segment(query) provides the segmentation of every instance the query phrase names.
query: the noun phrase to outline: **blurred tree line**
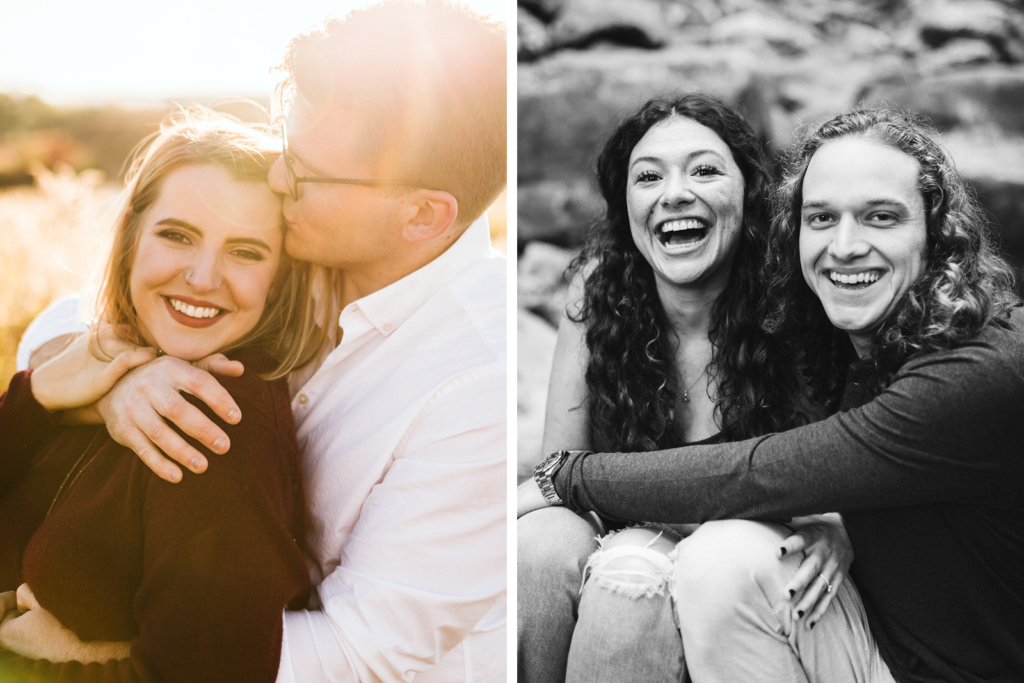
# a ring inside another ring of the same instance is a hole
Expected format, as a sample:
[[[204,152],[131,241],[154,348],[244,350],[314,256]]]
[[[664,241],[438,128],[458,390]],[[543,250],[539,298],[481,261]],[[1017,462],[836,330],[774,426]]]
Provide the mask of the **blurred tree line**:
[[[113,104],[65,107],[52,105],[33,95],[21,96],[0,93],[0,187],[31,184],[34,180],[30,170],[35,162],[51,169],[65,164],[78,171],[90,168],[99,169],[112,179],[121,176],[124,162],[135,145],[157,129],[164,116],[176,107],[175,103],[158,101],[130,107]],[[217,109],[246,121],[264,121],[263,107],[251,101],[234,101],[215,104]],[[189,106],[197,102],[181,102]]]

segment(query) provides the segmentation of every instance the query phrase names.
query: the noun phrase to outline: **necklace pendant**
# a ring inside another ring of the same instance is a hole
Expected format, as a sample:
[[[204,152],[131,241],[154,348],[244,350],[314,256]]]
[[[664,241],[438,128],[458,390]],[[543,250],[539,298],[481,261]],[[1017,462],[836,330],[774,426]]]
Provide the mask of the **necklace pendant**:
[[[684,403],[689,403],[690,401],[688,393],[688,390],[685,390],[682,399]]]

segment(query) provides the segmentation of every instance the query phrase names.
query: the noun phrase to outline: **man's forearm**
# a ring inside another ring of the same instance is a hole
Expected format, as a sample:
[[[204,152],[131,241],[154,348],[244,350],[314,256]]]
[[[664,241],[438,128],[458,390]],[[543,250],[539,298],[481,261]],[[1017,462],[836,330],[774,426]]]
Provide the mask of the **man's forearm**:
[[[357,683],[362,680],[373,680],[365,666],[357,666],[357,659],[346,656],[346,648],[340,633],[334,628],[325,614],[318,610],[285,611],[284,616],[281,661],[276,683],[302,683],[306,681],[329,680],[335,683]]]
[[[80,297],[76,294],[59,298],[53,302],[31,322],[19,343],[17,355],[17,371],[36,367],[63,349],[64,343],[75,335],[87,332],[89,327],[80,314]],[[42,355],[35,355],[44,350]]]

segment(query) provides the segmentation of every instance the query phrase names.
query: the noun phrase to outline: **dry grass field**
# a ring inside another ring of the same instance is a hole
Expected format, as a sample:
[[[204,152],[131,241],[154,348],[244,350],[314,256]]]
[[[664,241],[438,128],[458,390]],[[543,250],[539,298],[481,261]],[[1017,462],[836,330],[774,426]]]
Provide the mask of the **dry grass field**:
[[[55,173],[42,168],[35,171],[36,185],[0,191],[0,392],[6,388],[15,370],[17,344],[30,321],[55,298],[82,289],[92,271],[102,259],[116,212],[119,188],[116,184],[103,183],[103,173],[89,170],[76,175],[68,166]],[[506,254],[506,200],[503,194],[489,212],[493,243]]]
[[[34,187],[21,187],[0,192],[0,350],[0,389],[5,389],[15,369],[15,357],[18,341],[30,321],[56,297],[82,289],[91,271],[102,255],[116,209],[118,186],[103,183],[103,173],[87,170],[79,174],[65,166],[54,172],[41,168],[35,171],[36,183]]]

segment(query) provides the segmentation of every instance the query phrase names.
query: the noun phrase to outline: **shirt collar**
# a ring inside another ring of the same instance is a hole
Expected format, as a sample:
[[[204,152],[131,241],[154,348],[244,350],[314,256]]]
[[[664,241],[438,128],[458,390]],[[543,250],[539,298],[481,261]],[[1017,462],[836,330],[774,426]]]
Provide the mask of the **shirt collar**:
[[[459,272],[474,262],[487,258],[491,247],[488,221],[485,213],[470,225],[454,244],[438,257],[426,265],[394,283],[354,302],[349,306],[358,308],[381,334],[387,336],[409,318]],[[339,321],[343,326],[344,310]]]

